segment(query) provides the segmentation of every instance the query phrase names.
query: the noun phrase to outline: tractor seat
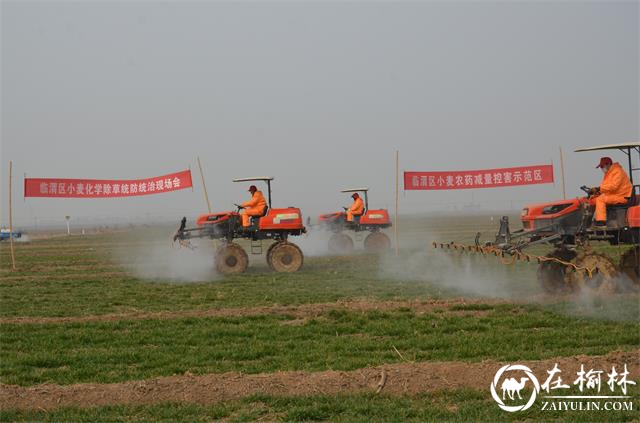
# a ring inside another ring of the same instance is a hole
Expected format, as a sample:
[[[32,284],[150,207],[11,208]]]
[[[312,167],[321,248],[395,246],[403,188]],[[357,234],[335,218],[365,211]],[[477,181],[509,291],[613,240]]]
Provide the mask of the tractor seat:
[[[268,211],[268,206],[265,206],[261,214],[259,215],[253,216],[252,215],[250,219],[251,223],[252,226],[256,224],[260,218],[266,216],[266,215]]]
[[[632,194],[631,197],[626,197],[627,201],[626,203],[611,205],[607,205],[607,210],[613,210],[626,209],[628,208],[636,205],[636,196]]]

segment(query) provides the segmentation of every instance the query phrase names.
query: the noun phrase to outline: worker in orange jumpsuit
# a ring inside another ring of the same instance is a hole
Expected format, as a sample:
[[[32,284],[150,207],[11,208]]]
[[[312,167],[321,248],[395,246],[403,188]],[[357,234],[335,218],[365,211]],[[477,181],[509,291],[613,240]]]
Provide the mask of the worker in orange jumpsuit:
[[[261,191],[258,190],[255,185],[251,185],[248,191],[251,192],[252,198],[249,200],[241,204],[243,210],[241,214],[243,227],[250,227],[250,216],[263,216],[267,203],[264,196]]]
[[[602,157],[598,166],[604,173],[604,177],[600,186],[592,189],[592,195],[594,195],[595,209],[595,226],[606,226],[606,209],[607,205],[617,205],[627,203],[632,193],[633,187],[627,174],[619,163],[613,163],[612,159],[608,157]]]
[[[361,216],[364,211],[364,204],[358,193],[353,193],[352,197],[354,201],[350,208],[346,209],[347,217],[347,221],[352,222],[355,216]]]

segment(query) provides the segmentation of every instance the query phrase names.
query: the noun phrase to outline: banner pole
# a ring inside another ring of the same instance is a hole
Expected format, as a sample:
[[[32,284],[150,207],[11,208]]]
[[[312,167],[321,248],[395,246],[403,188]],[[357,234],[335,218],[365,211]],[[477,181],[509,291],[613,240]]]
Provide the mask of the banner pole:
[[[206,185],[202,168],[200,160],[198,155],[197,160],[198,164],[201,178],[203,186],[203,189],[208,208],[209,213],[212,213],[211,205],[209,199],[206,187]]]
[[[399,255],[399,247],[398,242],[399,244],[398,231],[398,220],[399,198],[399,152],[400,151],[396,150],[395,165],[395,199],[395,222],[394,226],[395,248],[395,254],[397,258]]]
[[[16,270],[14,249],[13,242],[13,235],[12,212],[12,160],[9,163],[9,231],[10,247],[12,266],[12,270]]]
[[[562,148],[560,145],[559,149],[560,153],[561,174],[562,179],[562,183],[563,199],[566,199],[565,177],[564,161]]]

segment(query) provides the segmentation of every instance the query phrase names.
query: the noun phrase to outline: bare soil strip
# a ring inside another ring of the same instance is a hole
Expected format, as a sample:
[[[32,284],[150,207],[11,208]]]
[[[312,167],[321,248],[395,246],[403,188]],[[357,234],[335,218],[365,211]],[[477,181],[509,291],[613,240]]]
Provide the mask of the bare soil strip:
[[[286,315],[298,318],[313,317],[334,310],[342,310],[356,312],[383,311],[389,311],[401,309],[409,309],[418,313],[430,312],[440,308],[445,309],[454,306],[478,304],[501,304],[510,303],[504,300],[484,299],[464,299],[460,299],[387,301],[343,301],[328,303],[317,303],[297,305],[284,305],[212,309],[202,310],[169,311],[113,314],[61,317],[6,317],[0,318],[0,324],[51,324],[97,322],[106,322],[124,320],[174,319],[185,318],[224,317],[241,317],[267,314],[276,315]]]
[[[138,381],[110,384],[40,385],[32,387],[23,387],[12,385],[0,385],[0,409],[41,409],[48,410],[63,406],[90,407],[112,405],[132,405],[168,402],[180,402],[206,404],[238,399],[253,395],[262,394],[278,396],[289,396],[349,394],[380,391],[391,395],[410,395],[444,389],[468,388],[488,391],[495,374],[504,363],[487,361],[479,363],[447,362],[400,363],[350,371],[298,372],[281,372],[262,374],[243,374],[235,372],[197,376],[189,374]],[[604,356],[587,356],[565,357],[547,360],[518,362],[531,368],[542,385],[548,373],[557,362],[567,383],[571,383],[582,364],[588,369],[611,371],[612,365],[621,370],[625,363],[631,374],[636,374],[640,368],[640,349],[629,352],[614,352]]]

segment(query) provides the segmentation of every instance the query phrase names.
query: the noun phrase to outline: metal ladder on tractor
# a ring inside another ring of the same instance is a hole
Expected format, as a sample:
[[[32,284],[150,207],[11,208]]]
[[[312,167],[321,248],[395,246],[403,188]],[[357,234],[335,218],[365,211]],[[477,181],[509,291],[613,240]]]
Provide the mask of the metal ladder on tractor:
[[[250,249],[252,255],[261,255],[263,252],[262,240],[251,240]]]

